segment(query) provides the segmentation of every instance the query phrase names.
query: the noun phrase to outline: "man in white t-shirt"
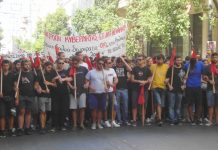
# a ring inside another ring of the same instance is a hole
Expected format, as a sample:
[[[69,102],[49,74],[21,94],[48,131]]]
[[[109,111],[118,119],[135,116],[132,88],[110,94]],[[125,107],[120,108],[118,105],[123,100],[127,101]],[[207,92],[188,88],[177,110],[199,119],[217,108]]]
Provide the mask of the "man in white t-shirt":
[[[107,101],[106,105],[107,107],[103,114],[104,114],[104,125],[107,127],[120,127],[120,125],[115,122],[116,115],[116,111],[118,107],[117,108],[117,103],[115,95],[115,90],[117,82],[118,84],[118,79],[115,70],[112,68],[113,64],[110,58],[106,58],[104,62],[104,70],[107,77],[107,84],[109,88],[107,94]],[[111,112],[111,125],[109,122],[107,117],[108,115],[107,110],[108,107],[110,111],[108,112]]]
[[[80,60],[79,65],[84,67],[88,69],[88,64],[83,61],[84,57],[83,53],[81,52],[83,51],[79,51],[74,54],[77,56],[78,56]]]
[[[91,110],[92,122],[93,120],[92,124],[91,129],[95,130],[96,128],[96,122],[99,129],[103,129],[103,127],[101,125],[102,112],[106,110],[106,91],[108,91],[107,84],[106,86],[107,81],[107,77],[103,69],[103,65],[104,63],[103,59],[98,59],[97,62],[96,68],[92,70],[87,73],[86,78],[87,81],[84,87],[89,89],[88,101],[90,110]]]

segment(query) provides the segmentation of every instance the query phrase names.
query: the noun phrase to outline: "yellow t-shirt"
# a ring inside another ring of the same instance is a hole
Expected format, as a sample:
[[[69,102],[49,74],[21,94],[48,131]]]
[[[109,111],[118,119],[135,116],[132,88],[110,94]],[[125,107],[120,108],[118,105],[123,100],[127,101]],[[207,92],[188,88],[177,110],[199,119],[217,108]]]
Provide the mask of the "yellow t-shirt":
[[[168,65],[166,64],[161,65],[161,66],[156,64],[152,64],[154,65],[151,65],[150,69],[151,71],[154,75],[153,81],[152,84],[152,88],[160,88],[165,89],[166,87],[164,82],[166,78],[166,74],[168,69]]]

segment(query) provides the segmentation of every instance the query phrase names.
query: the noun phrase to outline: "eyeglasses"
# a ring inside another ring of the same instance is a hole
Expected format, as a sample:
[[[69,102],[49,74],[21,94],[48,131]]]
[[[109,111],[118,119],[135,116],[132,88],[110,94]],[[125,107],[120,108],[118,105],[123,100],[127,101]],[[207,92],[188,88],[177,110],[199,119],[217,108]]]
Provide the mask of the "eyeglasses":
[[[57,63],[63,65],[65,63]]]
[[[142,61],[144,59],[137,59],[137,61]]]

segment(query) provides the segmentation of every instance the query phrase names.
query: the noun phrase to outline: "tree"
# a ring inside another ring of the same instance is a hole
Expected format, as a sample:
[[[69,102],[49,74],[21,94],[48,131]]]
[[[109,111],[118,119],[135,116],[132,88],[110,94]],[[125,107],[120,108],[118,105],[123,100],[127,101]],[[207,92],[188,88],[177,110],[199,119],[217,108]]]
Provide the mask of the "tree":
[[[122,25],[123,21],[116,13],[117,6],[118,2],[118,0],[99,0],[95,1],[95,7],[86,9],[84,10],[78,10],[75,15],[72,19],[72,24],[75,28],[78,33],[81,34],[91,34],[98,33],[111,30],[112,29],[118,27],[121,23]]]
[[[42,19],[38,21],[36,30],[33,36],[35,40],[32,43],[30,40],[16,39],[17,43],[19,48],[26,50],[30,48],[31,51],[40,51],[43,49],[44,45],[44,32],[46,31],[50,32],[54,34],[59,34],[64,36],[69,35],[70,35],[70,31],[68,27],[68,24],[69,16],[68,16],[63,8],[58,8],[54,13],[47,15],[47,16],[44,20]]]
[[[187,12],[187,8],[188,0],[141,0],[139,1],[135,1],[131,3],[127,9],[127,19],[129,20],[130,28],[128,34],[127,43],[127,47],[129,55],[133,55],[141,52],[140,40],[142,41],[147,40],[147,41],[151,40],[155,42],[160,47],[163,49],[167,48],[171,42],[172,38],[174,37],[187,35],[187,32],[189,28],[190,24],[189,16]]]

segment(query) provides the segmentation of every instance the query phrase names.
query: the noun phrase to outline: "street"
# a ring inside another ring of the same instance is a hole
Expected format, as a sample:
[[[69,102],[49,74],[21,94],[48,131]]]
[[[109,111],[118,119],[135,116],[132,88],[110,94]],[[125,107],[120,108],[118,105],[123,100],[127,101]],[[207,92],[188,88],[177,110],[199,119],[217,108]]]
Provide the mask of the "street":
[[[4,139],[0,139],[0,150],[54,150],[170,150],[216,150],[218,146],[218,128],[216,127],[192,126],[188,125],[178,126],[173,126],[165,125],[162,127],[158,127],[154,125],[153,126],[137,127],[126,127],[109,129],[97,130],[93,131],[89,129],[82,131],[74,131],[58,132],[53,134],[49,133],[45,135],[40,135],[36,133],[34,135],[18,137],[13,137]]]

